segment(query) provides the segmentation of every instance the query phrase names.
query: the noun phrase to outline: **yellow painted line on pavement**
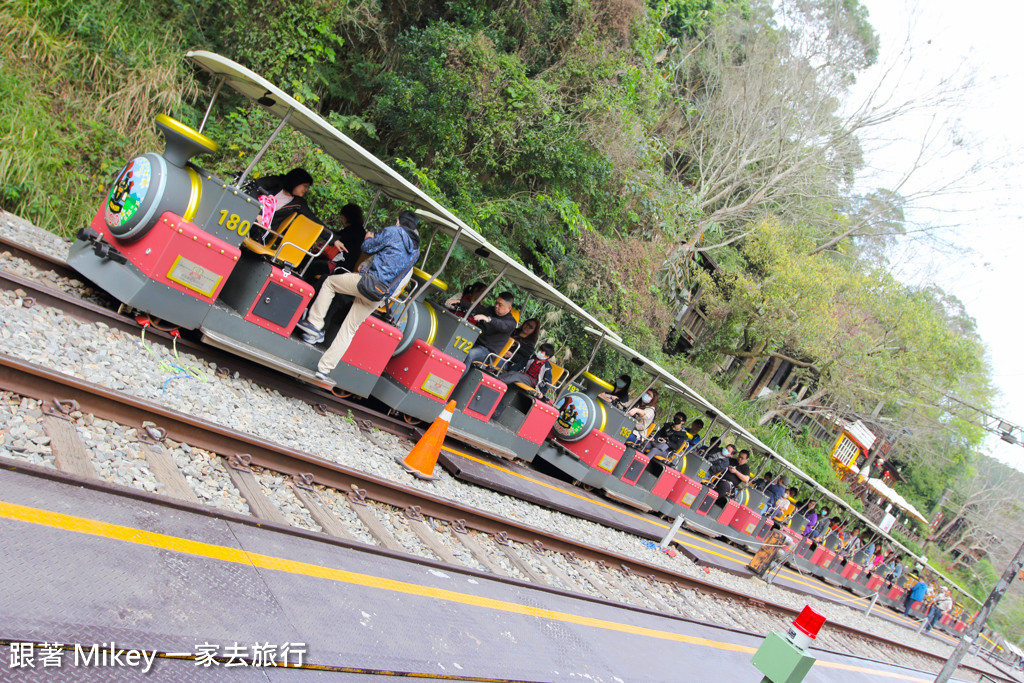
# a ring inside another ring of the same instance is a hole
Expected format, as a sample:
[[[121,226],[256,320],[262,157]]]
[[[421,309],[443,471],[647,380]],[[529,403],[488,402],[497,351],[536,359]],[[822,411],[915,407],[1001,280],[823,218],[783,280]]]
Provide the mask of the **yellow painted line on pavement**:
[[[380,577],[222,546],[61,513],[0,501],[0,518],[48,527],[66,531],[210,559],[392,592],[440,600],[492,610],[633,635],[752,655],[758,650],[754,647],[579,615],[567,612],[542,608]],[[815,666],[869,674],[880,677],[912,681],[931,681],[900,673],[841,663],[818,661]]]
[[[227,562],[404,594],[441,600],[498,611],[647,637],[749,654],[757,651],[752,647],[627,624],[474,595],[354,572],[192,540],[6,502],[0,502],[0,517],[77,533]]]
[[[880,671],[855,665],[834,662],[820,661],[816,661],[814,665],[816,667],[835,669],[859,673],[869,673],[881,677],[910,681],[918,681],[926,683],[932,683],[935,679],[931,677],[926,678],[895,672]]]

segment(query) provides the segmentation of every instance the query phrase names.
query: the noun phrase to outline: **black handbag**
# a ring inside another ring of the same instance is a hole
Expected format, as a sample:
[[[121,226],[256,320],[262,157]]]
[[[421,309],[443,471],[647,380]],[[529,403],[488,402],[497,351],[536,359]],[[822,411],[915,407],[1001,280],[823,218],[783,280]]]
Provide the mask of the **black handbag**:
[[[362,297],[372,302],[379,302],[384,300],[388,296],[390,287],[373,274],[369,273],[367,268],[367,272],[362,273],[361,277],[357,284],[357,290]]]
[[[377,303],[381,302],[388,298],[392,293],[395,286],[402,281],[405,277],[412,269],[418,259],[418,253],[412,257],[412,262],[397,276],[392,283],[388,284],[384,283],[380,278],[370,273],[370,269],[366,268],[363,272],[360,279],[357,284],[357,290],[361,296],[369,301]]]

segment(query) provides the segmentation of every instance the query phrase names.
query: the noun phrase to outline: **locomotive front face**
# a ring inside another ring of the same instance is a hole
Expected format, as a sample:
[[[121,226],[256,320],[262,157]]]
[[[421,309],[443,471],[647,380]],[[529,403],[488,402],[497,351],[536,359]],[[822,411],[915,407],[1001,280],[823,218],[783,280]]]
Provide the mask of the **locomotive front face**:
[[[160,116],[156,122],[168,141],[164,154],[146,153],[132,159],[116,174],[103,204],[87,230],[83,230],[69,255],[69,264],[98,285],[128,305],[182,327],[195,328],[202,321],[238,261],[240,245],[259,216],[259,202],[187,162],[194,153],[216,151],[217,143],[168,117]]]

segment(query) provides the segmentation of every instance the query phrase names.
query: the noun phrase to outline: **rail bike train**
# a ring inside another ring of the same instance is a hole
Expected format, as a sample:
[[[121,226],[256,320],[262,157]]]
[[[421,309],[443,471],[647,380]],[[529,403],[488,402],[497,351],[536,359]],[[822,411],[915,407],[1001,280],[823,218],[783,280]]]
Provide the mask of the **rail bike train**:
[[[756,490],[742,490],[738,500],[720,500],[708,481],[708,463],[693,453],[682,453],[677,468],[653,463],[644,453],[625,444],[636,424],[624,409],[599,397],[614,387],[589,370],[602,344],[623,356],[658,385],[693,404],[762,453],[772,452],[668,371],[628,347],[615,333],[543,280],[506,255],[411,183],[280,89],[243,66],[213,53],[196,51],[185,56],[217,85],[198,131],[161,114],[155,122],[167,141],[163,153],[143,153],[124,164],[89,226],[80,231],[67,259],[72,267],[129,308],[186,330],[196,330],[205,342],[303,380],[360,397],[372,397],[410,418],[433,420],[448,400],[457,401],[448,434],[475,448],[503,458],[541,462],[577,483],[603,491],[609,498],[652,513],[685,520],[691,528],[756,550],[778,525],[768,513],[765,496]],[[260,222],[261,204],[246,188],[246,181],[286,124],[292,126],[395,204],[413,208],[433,233],[409,284],[385,310],[367,318],[326,384],[313,375],[324,347],[310,346],[292,334],[313,296],[313,288],[299,277],[303,263],[318,254],[315,245],[331,241],[330,229],[300,215],[283,223],[266,243],[253,241],[248,232]],[[457,245],[468,250],[495,275],[472,305],[476,306],[500,283],[511,284],[532,298],[572,314],[594,339],[591,357],[570,377],[563,367],[553,366],[551,396],[500,381],[493,361],[472,368],[460,383],[468,354],[482,330],[442,305],[447,286],[439,277]],[[217,96],[226,85],[281,120],[269,139],[236,179],[221,179],[203,170],[195,158],[217,152],[219,144],[202,133]],[[800,534],[806,520],[797,514],[781,529],[794,549],[792,564],[862,594],[879,590],[884,582],[853,559],[836,568],[835,549],[806,542]],[[882,601],[900,601],[902,587],[886,591]]]

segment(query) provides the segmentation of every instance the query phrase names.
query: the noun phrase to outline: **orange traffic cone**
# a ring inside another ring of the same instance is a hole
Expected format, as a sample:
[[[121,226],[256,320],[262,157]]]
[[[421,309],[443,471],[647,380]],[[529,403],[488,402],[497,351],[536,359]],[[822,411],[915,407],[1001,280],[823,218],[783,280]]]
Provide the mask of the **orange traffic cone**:
[[[448,402],[445,408],[414,446],[408,455],[403,459],[399,457],[395,458],[407,471],[419,478],[427,480],[435,480],[433,473],[439,456],[440,448],[443,442],[457,402],[453,401]]]

